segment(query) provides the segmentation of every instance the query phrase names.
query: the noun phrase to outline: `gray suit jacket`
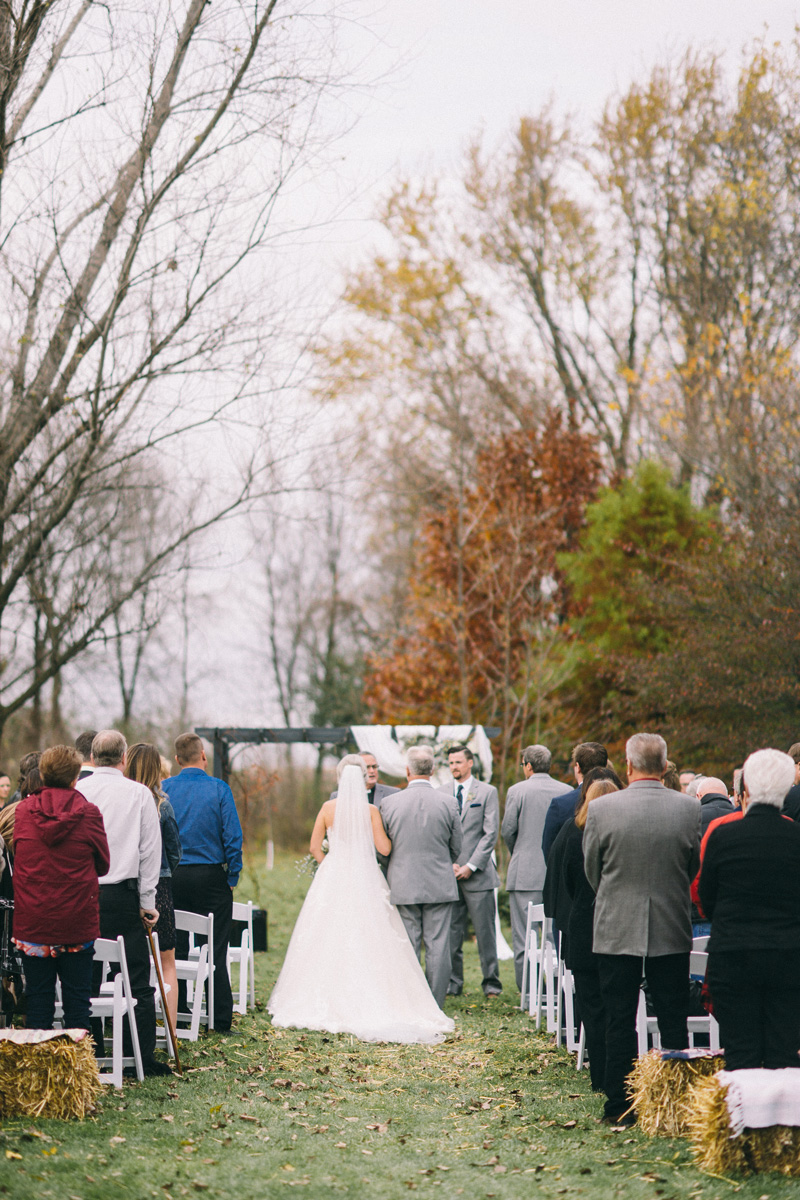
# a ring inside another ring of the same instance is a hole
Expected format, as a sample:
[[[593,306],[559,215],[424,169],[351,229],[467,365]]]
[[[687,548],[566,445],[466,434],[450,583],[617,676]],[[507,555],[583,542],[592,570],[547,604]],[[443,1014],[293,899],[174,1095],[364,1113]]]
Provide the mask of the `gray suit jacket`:
[[[456,803],[429,785],[411,782],[407,788],[382,799],[381,816],[392,846],[387,875],[392,903],[396,905],[436,904],[455,901],[459,896],[452,863],[458,861],[462,838]]]
[[[511,855],[507,875],[507,890],[538,891],[543,890],[546,871],[546,864],[542,848],[542,836],[546,814],[553,797],[572,790],[571,786],[554,779],[547,773],[535,773],[531,777],[512,786],[507,793],[501,834]]]
[[[499,831],[499,803],[497,790],[494,786],[472,779],[469,792],[463,801],[461,819],[463,841],[458,861],[463,865],[470,861],[477,869],[468,880],[459,881],[461,888],[468,891],[483,891],[499,887],[499,877],[492,857]],[[454,793],[455,783],[439,790],[451,798],[457,809]]]
[[[695,798],[665,789],[660,782],[644,780],[632,783],[621,792],[599,797],[590,803],[583,838],[584,863],[588,881],[597,893],[594,922],[593,951],[597,953],[654,957],[690,951],[692,942],[690,883],[699,868],[700,804]]]
[[[375,793],[373,803],[380,812],[382,800],[387,796],[399,791],[401,789],[378,782],[375,788]],[[338,795],[338,789],[330,793],[330,799],[335,799]]]

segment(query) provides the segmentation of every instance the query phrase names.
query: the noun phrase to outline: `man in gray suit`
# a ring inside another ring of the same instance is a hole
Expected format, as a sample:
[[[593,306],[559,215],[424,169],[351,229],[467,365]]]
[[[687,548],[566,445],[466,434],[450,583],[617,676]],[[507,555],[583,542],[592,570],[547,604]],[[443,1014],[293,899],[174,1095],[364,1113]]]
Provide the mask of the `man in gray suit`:
[[[606,1014],[605,1120],[617,1123],[629,1105],[625,1085],[636,1055],[635,1019],[643,970],[648,983],[656,1012],[663,1049],[685,1049],[688,1043],[689,955],[692,944],[690,884],[699,867],[700,801],[664,788],[661,780],[667,761],[667,745],[659,735],[638,733],[626,743],[626,764],[629,786],[621,792],[600,797],[590,802],[583,838],[586,877],[597,894],[593,930],[593,949],[598,958],[600,987]],[[630,1113],[625,1123],[633,1123],[636,1116]]]
[[[384,798],[381,805],[381,815],[392,846],[388,869],[388,878],[391,902],[397,907],[418,957],[425,946],[425,974],[432,993],[441,1008],[444,1004],[451,968],[450,929],[454,903],[459,895],[453,869],[461,848],[462,834],[455,803],[433,787],[430,779],[434,766],[434,752],[429,746],[415,746],[407,752],[407,788]]]
[[[543,745],[527,746],[521,756],[525,780],[512,786],[507,793],[501,834],[511,855],[507,875],[516,979],[517,985],[521,989],[528,903],[541,904],[546,870],[542,841],[545,818],[553,797],[571,791],[570,786],[552,778],[549,773],[552,759],[550,751]]]
[[[466,747],[458,746],[448,752],[448,764],[454,780],[453,787],[441,790],[455,797],[461,821],[463,843],[460,858],[453,868],[458,884],[458,902],[454,910],[451,934],[452,964],[449,993],[457,995],[463,991],[463,943],[469,915],[475,931],[483,977],[482,986],[486,996],[501,994],[502,988],[499,975],[495,918],[496,909],[494,889],[499,886],[499,878],[493,858],[493,854],[499,830],[499,799],[495,788],[472,778],[473,753]]]

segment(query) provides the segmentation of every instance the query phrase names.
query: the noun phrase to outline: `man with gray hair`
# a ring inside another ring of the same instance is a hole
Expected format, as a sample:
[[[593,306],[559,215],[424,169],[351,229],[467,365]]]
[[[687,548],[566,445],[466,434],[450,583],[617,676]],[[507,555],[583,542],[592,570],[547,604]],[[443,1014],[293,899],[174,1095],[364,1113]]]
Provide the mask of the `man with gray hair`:
[[[583,842],[586,877],[597,894],[593,930],[593,950],[598,959],[600,987],[606,1014],[605,1120],[616,1125],[629,1107],[625,1084],[637,1053],[635,1022],[643,970],[649,985],[664,1049],[684,1049],[688,1046],[689,958],[692,942],[690,885],[699,865],[700,803],[695,799],[663,788],[662,778],[667,762],[667,745],[658,734],[638,733],[626,743],[626,764],[629,786],[623,791],[596,798],[589,804]],[[636,1115],[628,1114],[624,1123],[633,1123]]]
[[[451,971],[450,931],[453,908],[458,896],[458,888],[453,870],[462,846],[461,824],[454,799],[433,788],[431,781],[434,765],[434,752],[430,746],[414,746],[407,751],[407,788],[383,798],[380,814],[392,845],[388,874],[391,901],[398,909],[418,958],[425,947],[425,973],[431,991],[439,1006],[443,1007]]]
[[[158,811],[149,787],[124,777],[127,748],[125,737],[117,730],[101,730],[93,739],[91,753],[92,773],[79,781],[79,791],[101,810],[110,852],[109,872],[99,880],[100,931],[103,938],[123,936],[132,993],[136,1001],[135,1018],[145,1074],[170,1074],[169,1066],[154,1059],[156,1036],[154,990],[150,983],[150,961],[143,921],[151,928],[159,918],[154,901],[161,868],[162,844]],[[132,1052],[129,1043],[124,1052],[129,1056]]]
[[[546,864],[542,847],[542,836],[546,817],[552,798],[572,790],[569,785],[553,779],[549,774],[552,757],[546,746],[536,744],[527,747],[522,754],[523,781],[513,785],[507,793],[501,833],[511,856],[507,876],[516,982],[521,990],[528,904],[542,904]]]

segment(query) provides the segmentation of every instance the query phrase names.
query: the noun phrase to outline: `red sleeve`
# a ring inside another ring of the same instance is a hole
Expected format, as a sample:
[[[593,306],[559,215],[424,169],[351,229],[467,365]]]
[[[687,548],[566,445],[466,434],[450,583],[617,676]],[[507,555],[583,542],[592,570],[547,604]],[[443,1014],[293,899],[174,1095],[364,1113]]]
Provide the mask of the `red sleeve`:
[[[107,874],[110,864],[110,854],[102,815],[100,811],[95,805],[89,804],[90,812],[86,814],[89,825],[89,840],[94,852],[95,867],[99,878]]]
[[[745,815],[740,809],[735,812],[726,814],[711,822],[702,839],[700,847],[700,866],[691,886],[691,898],[701,915],[705,918],[705,914],[700,903],[699,894],[699,882],[708,840],[713,831],[719,826],[741,818]]]

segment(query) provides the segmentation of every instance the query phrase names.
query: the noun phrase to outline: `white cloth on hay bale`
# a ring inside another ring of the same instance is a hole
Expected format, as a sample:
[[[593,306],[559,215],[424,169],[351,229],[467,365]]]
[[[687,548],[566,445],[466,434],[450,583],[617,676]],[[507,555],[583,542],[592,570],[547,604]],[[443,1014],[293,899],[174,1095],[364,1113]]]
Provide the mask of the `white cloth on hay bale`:
[[[8,1028],[0,1030],[0,1040],[11,1042],[18,1045],[38,1045],[54,1039],[67,1038],[73,1042],[78,1043],[91,1036],[86,1029],[73,1028],[54,1030],[44,1030],[20,1028]]]
[[[727,1088],[726,1097],[732,1136],[739,1136],[745,1128],[760,1129],[776,1126],[800,1127],[800,1069],[792,1068],[774,1069],[744,1069],[732,1071],[721,1070],[715,1075],[720,1084]]]

